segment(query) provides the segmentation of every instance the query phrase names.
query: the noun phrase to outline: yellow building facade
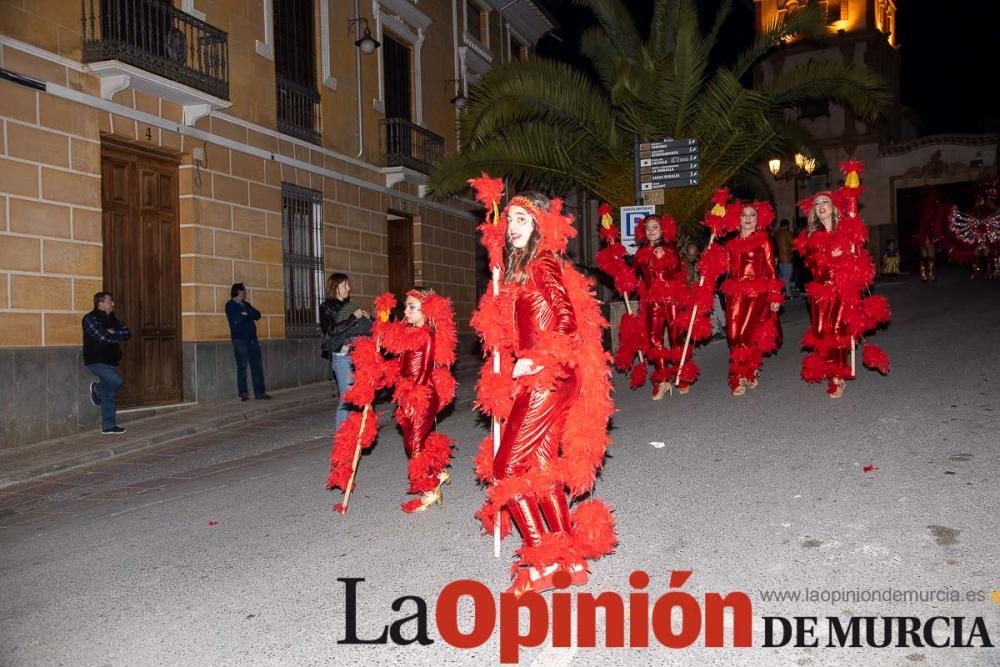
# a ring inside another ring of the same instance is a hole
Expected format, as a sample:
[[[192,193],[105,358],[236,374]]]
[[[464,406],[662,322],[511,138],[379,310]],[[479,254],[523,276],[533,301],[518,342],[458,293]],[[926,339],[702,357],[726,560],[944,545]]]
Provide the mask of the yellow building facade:
[[[476,298],[476,215],[470,202],[428,200],[423,185],[434,161],[457,149],[456,119],[468,88],[493,65],[528,55],[552,23],[532,1],[454,0],[178,0],[53,0],[43,3],[1,0],[0,16],[0,394],[0,447],[14,447],[94,427],[98,415],[85,396],[91,377],[80,361],[81,317],[92,308],[93,293],[106,289],[115,295],[117,314],[134,334],[125,345],[123,407],[226,400],[237,395],[225,307],[232,283],[245,282],[249,300],[264,314],[258,325],[269,389],[322,381],[329,374],[318,348],[317,308],[330,271],[349,273],[356,303],[365,308],[381,292],[425,285],[453,298],[460,327],[466,329]]]

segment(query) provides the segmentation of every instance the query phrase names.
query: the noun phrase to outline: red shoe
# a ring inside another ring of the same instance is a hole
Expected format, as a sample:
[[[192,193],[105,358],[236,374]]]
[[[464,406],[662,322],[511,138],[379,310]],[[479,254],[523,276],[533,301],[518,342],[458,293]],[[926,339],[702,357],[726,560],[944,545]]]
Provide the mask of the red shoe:
[[[518,598],[525,593],[534,590],[528,567],[519,567],[512,584],[505,592],[513,595]]]

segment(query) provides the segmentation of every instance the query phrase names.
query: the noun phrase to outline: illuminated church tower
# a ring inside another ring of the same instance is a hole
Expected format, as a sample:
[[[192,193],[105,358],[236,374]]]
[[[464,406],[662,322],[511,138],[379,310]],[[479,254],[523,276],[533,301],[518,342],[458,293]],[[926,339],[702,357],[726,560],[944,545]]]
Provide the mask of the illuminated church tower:
[[[783,171],[773,190],[777,200],[779,217],[793,218],[793,199],[838,185],[838,162],[850,158],[866,160],[866,177],[877,176],[879,153],[884,147],[915,138],[916,131],[912,116],[905,112],[900,102],[900,59],[896,31],[896,0],[811,0],[826,6],[829,36],[821,41],[793,41],[781,46],[759,66],[755,73],[755,83],[769,81],[776,72],[810,61],[837,60],[865,65],[885,81],[887,103],[877,124],[865,122],[847,109],[833,103],[824,102],[803,104],[795,111],[788,111],[790,121],[796,119],[814,137],[824,153],[816,162],[821,165],[825,162],[830,169],[819,169],[813,174]],[[809,0],[755,0],[755,28],[758,34],[767,26],[807,5]],[[891,212],[867,196],[868,225],[878,225],[881,219],[888,221]],[[781,157],[785,166],[791,163],[791,155]]]

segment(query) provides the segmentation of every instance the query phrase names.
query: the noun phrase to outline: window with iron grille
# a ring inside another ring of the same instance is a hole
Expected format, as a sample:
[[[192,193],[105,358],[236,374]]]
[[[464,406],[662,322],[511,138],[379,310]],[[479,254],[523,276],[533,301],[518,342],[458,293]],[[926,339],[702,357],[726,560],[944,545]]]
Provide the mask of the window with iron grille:
[[[301,337],[319,335],[319,306],[324,297],[324,274],[321,208],[322,204],[322,193],[283,182],[282,187],[282,212],[286,337]]]
[[[320,95],[317,85],[314,36],[314,0],[281,0],[274,3],[274,36],[278,131],[317,144],[321,143],[319,120]]]

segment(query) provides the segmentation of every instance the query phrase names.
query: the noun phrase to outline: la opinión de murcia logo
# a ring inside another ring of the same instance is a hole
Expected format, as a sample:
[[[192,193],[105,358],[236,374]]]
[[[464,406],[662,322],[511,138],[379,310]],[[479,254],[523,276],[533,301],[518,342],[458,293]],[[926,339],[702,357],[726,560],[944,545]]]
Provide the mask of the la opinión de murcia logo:
[[[469,579],[455,580],[443,587],[435,602],[434,619],[441,641],[461,650],[482,646],[499,630],[500,664],[518,663],[521,648],[538,647],[550,639],[553,647],[649,648],[651,637],[665,648],[684,649],[701,640],[706,648],[753,648],[753,614],[751,598],[744,592],[705,593],[702,601],[682,589],[693,571],[675,570],[669,575],[669,590],[654,599],[646,590],[651,580],[647,573],[638,569],[629,575],[630,592],[624,596],[611,590],[597,594],[560,592],[571,586],[570,574],[561,571],[553,577],[556,590],[549,599],[531,591],[518,597],[510,593],[495,594],[484,583]],[[877,616],[828,617],[805,616],[763,616],[764,640],[760,648],[821,647],[816,628],[825,624],[829,640],[821,646],[832,648],[884,647],[994,647],[982,617],[953,617]],[[376,637],[363,638],[358,635],[357,611],[359,588],[366,578],[337,578],[345,587],[345,635],[337,644],[366,645],[376,644],[427,645],[435,642],[428,634],[428,603],[422,597],[405,594],[391,604],[392,612],[401,612],[411,604],[414,612],[390,622]],[[472,602],[471,629],[460,628],[459,604],[464,598]],[[731,610],[732,626],[728,645],[725,640],[725,610]],[[518,620],[523,610],[527,613],[528,630],[522,634]],[[603,636],[598,644],[598,610],[603,611]],[[671,621],[676,609],[681,620],[678,630]],[[574,608],[576,637],[573,642]]]

